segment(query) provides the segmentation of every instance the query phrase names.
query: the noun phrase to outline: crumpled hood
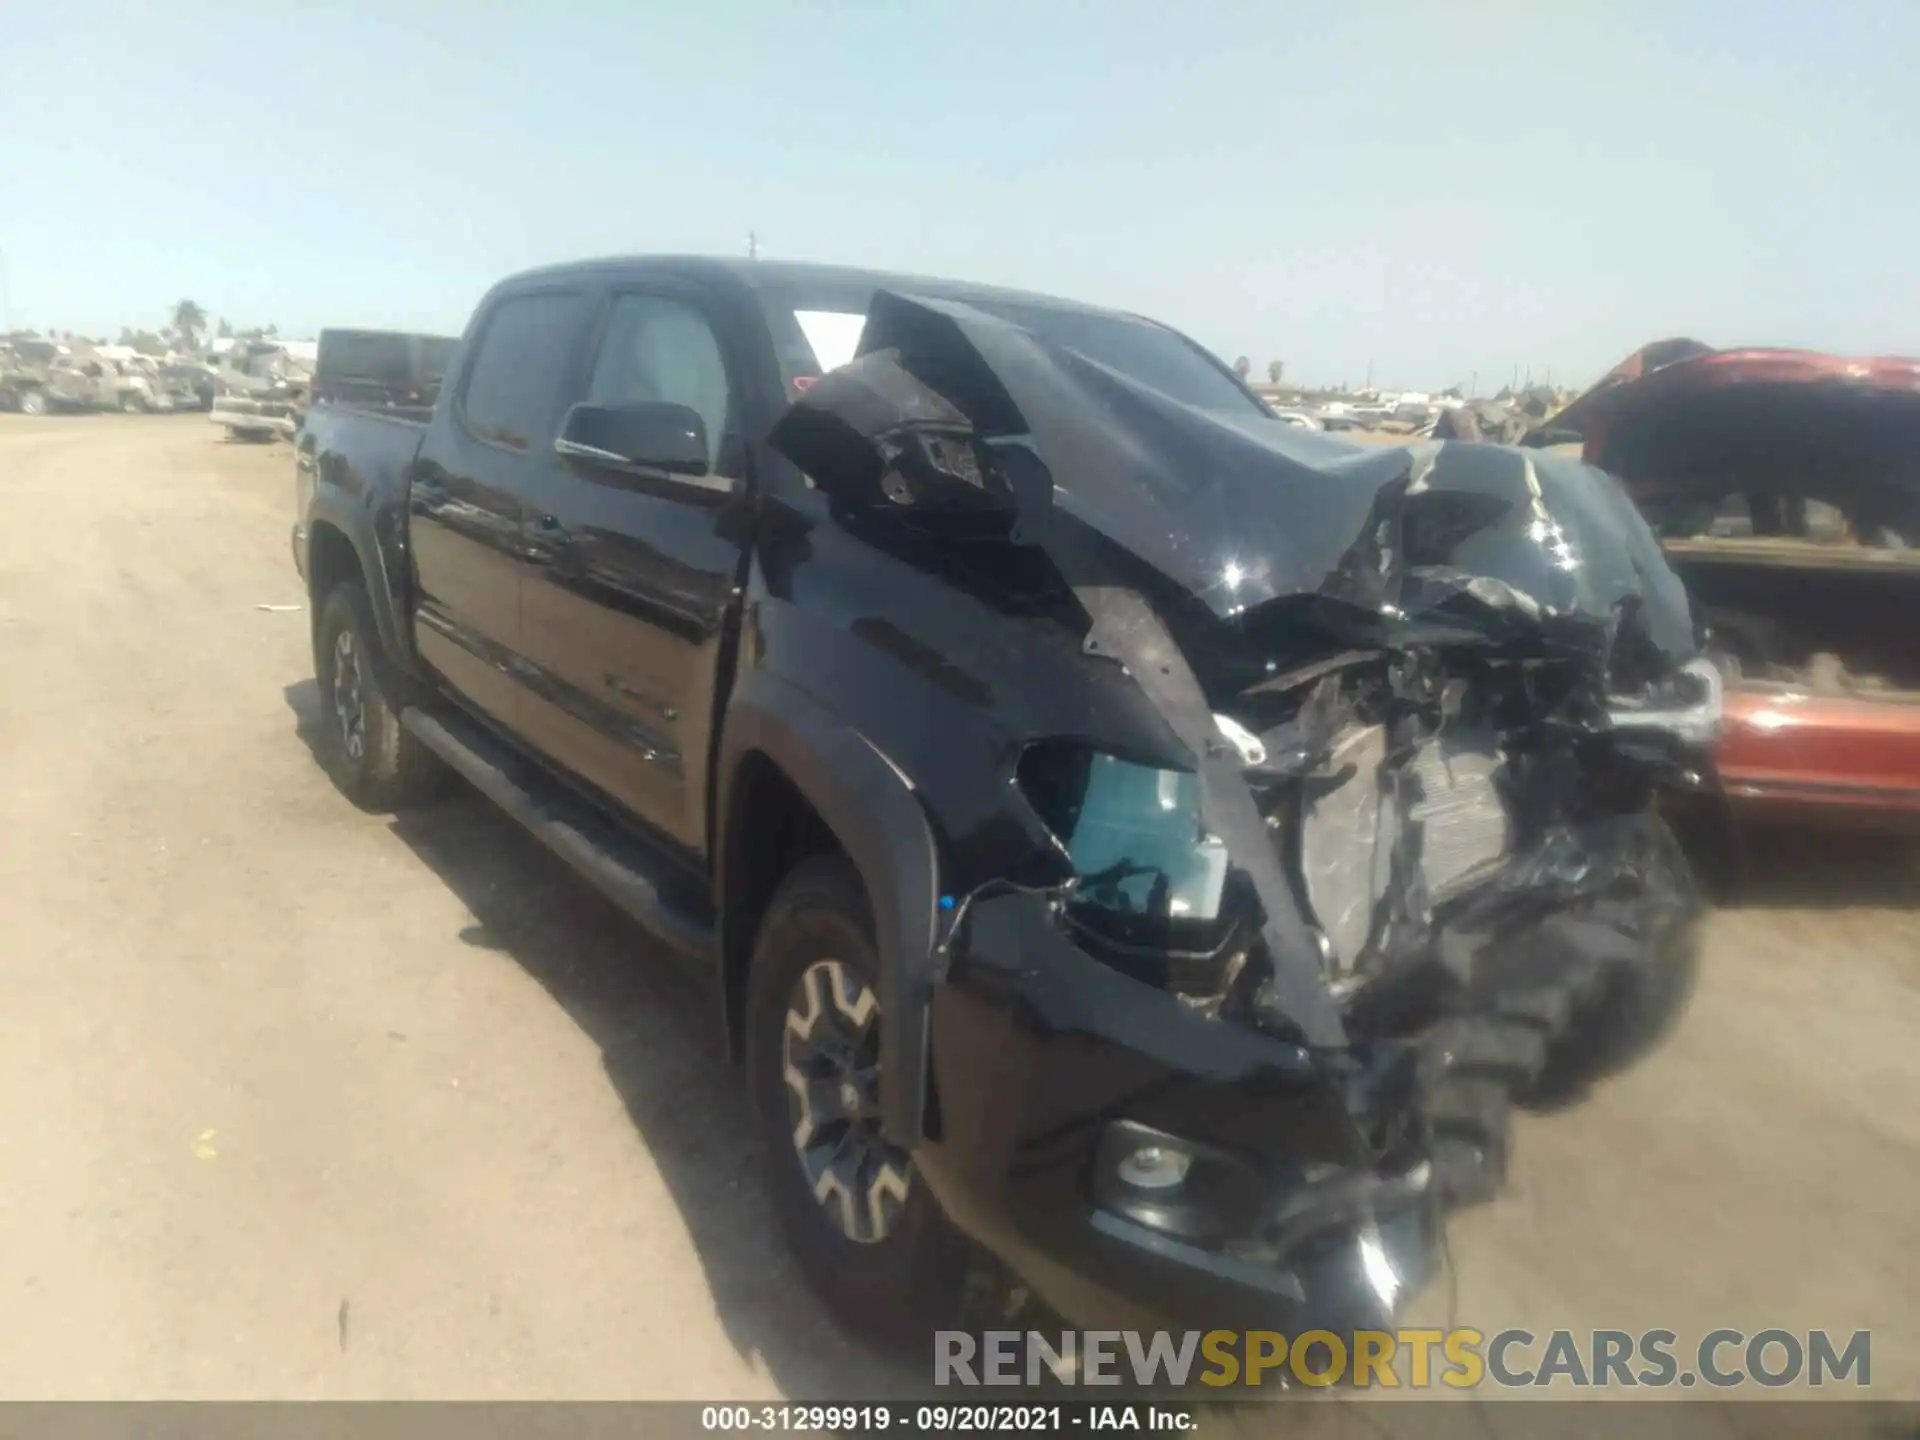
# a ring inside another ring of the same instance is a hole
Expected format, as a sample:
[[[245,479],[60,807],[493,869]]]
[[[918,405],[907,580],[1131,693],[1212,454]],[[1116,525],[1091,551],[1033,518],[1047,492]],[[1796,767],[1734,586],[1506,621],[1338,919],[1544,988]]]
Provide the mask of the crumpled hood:
[[[1024,437],[1052,480],[1048,503],[1133,555],[1226,620],[1283,597],[1315,596],[1350,609],[1378,644],[1419,643],[1439,627],[1452,639],[1501,641],[1552,630],[1560,639],[1609,651],[1630,629],[1635,648],[1678,666],[1697,652],[1685,593],[1643,519],[1612,477],[1575,459],[1516,448],[1449,441],[1369,448],[1249,415],[1244,419],[1194,409],[1079,354],[962,303],[884,293],[875,296],[857,359],[809,389],[775,428],[770,441],[812,474],[836,464],[869,462],[874,436],[919,425],[966,425],[987,441]]]

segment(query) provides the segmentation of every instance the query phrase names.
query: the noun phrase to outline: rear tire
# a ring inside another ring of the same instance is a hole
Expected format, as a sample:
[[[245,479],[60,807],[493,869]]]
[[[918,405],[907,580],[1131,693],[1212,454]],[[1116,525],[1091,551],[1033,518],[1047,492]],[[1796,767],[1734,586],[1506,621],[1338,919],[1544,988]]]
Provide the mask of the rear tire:
[[[44,393],[38,390],[30,389],[21,393],[18,398],[18,408],[21,414],[31,416],[41,416],[48,412],[48,403]]]
[[[385,656],[364,585],[356,579],[343,582],[325,598],[315,630],[315,672],[322,703],[319,749],[324,766],[339,788],[362,809],[389,813],[426,797],[441,785],[447,772],[430,750],[400,723],[401,684]]]
[[[750,1081],[774,1208],[785,1239],[812,1288],[843,1323],[871,1341],[891,1348],[921,1344],[931,1331],[963,1323],[973,1247],[949,1222],[908,1156],[885,1143],[878,1133],[878,964],[868,900],[857,873],[843,855],[831,854],[803,861],[782,882],[761,923],[752,959],[746,1013]]]

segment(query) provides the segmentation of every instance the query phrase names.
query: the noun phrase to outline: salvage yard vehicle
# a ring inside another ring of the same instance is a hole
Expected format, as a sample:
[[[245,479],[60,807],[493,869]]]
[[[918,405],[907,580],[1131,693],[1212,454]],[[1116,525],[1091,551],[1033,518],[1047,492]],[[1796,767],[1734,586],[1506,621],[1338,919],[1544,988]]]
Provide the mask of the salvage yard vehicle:
[[[0,407],[32,415],[60,411],[73,413],[116,409],[135,413],[162,407],[153,378],[134,355],[120,361],[89,346],[23,338],[9,343],[0,355]]]
[[[292,438],[306,412],[317,347],[311,343],[258,339],[237,341],[222,361],[208,418],[214,424],[224,426],[232,439],[251,441]]]
[[[1444,1207],[1488,1195],[1503,1175],[1509,1106],[1622,1013],[1673,1014],[1697,903],[1652,797],[1689,774],[1715,719],[1683,590],[1618,484],[1580,462],[1473,444],[1365,448],[1283,425],[1219,360],[1164,325],[1063,301],[969,285],[759,261],[650,259],[560,265],[502,282],[481,301],[429,420],[318,406],[297,440],[294,557],[310,593],[323,755],[340,788],[370,810],[416,803],[451,769],[513,815],[716,985],[723,1036],[748,1073],[779,1222],[813,1286],[852,1325],[896,1340],[954,1320],[977,1245],[1076,1323],[1354,1328],[1383,1323],[1432,1270]]]
[[[428,416],[457,345],[457,338],[418,333],[328,327],[319,334],[312,390],[313,404],[341,403]]]
[[[187,411],[210,411],[217,389],[216,369],[208,365],[189,360],[176,359],[164,363],[159,367],[160,384],[171,399],[173,409]]]
[[[54,374],[71,350],[57,342],[32,338],[20,338],[0,345],[0,408],[32,415],[44,414],[54,406],[50,391]]]
[[[1920,817],[1920,645],[1913,634],[1920,597],[1920,361],[1900,358],[1855,359],[1776,349],[1714,350],[1694,340],[1660,342],[1636,353],[1549,423],[1547,438],[1579,437],[1585,460],[1618,475],[1650,519],[1711,633],[1710,651],[1726,678],[1725,724],[1715,757],[1725,792],[1740,814],[1907,828]]]

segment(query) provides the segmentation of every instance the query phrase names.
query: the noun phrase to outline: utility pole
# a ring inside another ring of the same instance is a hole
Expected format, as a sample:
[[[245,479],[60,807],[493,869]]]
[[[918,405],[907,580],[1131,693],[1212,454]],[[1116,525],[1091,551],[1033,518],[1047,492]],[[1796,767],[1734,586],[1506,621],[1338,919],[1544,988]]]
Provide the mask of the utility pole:
[[[757,259],[758,251],[758,245],[757,234],[750,230],[747,237],[747,254],[749,259]]]
[[[1476,370],[1472,372],[1467,398],[1470,399],[1477,398],[1477,392],[1478,372]]]
[[[13,319],[9,287],[6,270],[4,252],[0,250],[0,334],[11,334],[13,329]]]

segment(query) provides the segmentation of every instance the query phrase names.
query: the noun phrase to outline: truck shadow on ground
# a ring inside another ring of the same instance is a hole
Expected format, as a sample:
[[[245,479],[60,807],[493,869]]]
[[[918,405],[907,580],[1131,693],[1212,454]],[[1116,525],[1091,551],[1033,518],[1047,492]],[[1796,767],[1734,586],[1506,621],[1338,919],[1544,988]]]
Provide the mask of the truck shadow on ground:
[[[455,783],[446,797],[391,821],[392,829],[459,898],[474,918],[459,939],[508,956],[536,979],[600,1050],[606,1073],[675,1199],[701,1261],[717,1314],[738,1352],[760,1363],[783,1392],[797,1399],[912,1398],[926,1388],[919,1368],[876,1354],[838,1328],[811,1295],[783,1246],[761,1178],[761,1157],[751,1124],[743,1079],[723,1053],[716,991],[657,953],[637,927],[506,815],[463,784]],[[285,689],[300,737],[315,754],[323,708],[311,679]]]

